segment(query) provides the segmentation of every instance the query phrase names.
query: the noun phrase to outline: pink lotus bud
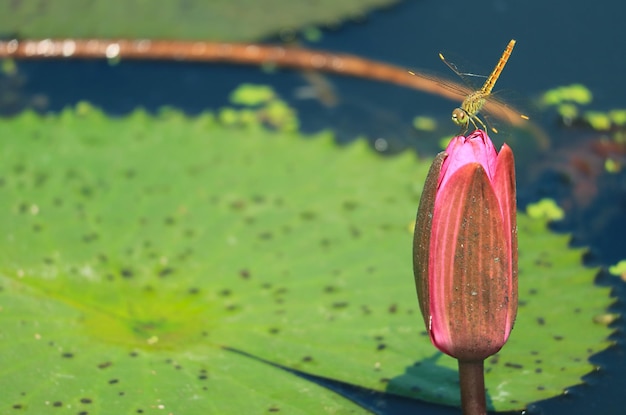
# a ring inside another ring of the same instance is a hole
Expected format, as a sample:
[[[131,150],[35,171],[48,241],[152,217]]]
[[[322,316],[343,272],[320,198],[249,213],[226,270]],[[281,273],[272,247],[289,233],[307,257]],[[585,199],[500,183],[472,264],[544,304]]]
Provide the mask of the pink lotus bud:
[[[505,144],[498,154],[486,132],[478,130],[467,137],[459,136],[452,139],[446,150],[437,156],[429,171],[417,213],[413,251],[415,280],[420,307],[432,342],[441,351],[460,360],[480,360],[498,352],[508,339],[517,312],[517,238],[514,158],[511,149]]]

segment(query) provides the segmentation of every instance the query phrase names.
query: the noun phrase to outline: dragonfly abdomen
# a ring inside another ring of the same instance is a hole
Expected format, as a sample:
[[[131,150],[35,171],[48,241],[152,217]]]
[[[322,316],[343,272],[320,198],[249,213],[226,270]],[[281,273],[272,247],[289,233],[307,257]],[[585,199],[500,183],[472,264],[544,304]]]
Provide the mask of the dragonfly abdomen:
[[[485,83],[482,88],[481,91],[487,94],[490,94],[494,86],[509,58],[515,45],[516,41],[512,39],[507,46],[498,62],[494,68],[494,69]]]

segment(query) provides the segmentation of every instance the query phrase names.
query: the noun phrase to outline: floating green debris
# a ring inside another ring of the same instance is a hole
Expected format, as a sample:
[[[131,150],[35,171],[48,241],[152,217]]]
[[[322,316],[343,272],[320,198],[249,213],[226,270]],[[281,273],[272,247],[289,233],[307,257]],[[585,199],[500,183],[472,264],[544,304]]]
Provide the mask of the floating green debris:
[[[532,218],[538,219],[542,218],[551,221],[560,220],[564,218],[564,211],[558,206],[554,200],[545,198],[538,202],[527,206],[527,214]]]
[[[623,167],[621,162],[612,158],[607,158],[604,163],[605,170],[610,173],[619,173],[622,169]]]
[[[543,95],[541,100],[544,105],[555,106],[564,103],[573,103],[581,105],[589,104],[593,98],[591,91],[585,86],[581,84],[572,84],[572,85],[557,87],[545,92]]]
[[[583,116],[583,117],[589,124],[594,130],[601,131],[606,131],[610,129],[612,124],[611,119],[608,113],[605,113],[597,111],[586,111]]]
[[[17,66],[14,60],[12,59],[2,59],[4,60],[0,60],[0,72],[5,75],[9,75],[9,76],[18,74],[17,73]]]
[[[575,119],[579,116],[579,110],[577,106],[571,103],[562,103],[557,105],[557,111],[564,121],[565,120],[569,123]]]
[[[323,32],[317,27],[313,26],[309,26],[309,27],[304,28],[302,35],[304,39],[310,42],[318,42],[322,39],[323,35]]]
[[[256,106],[264,104],[272,100],[277,98],[275,93],[272,88],[266,85],[246,84],[242,84],[233,91],[230,96],[230,100],[233,104],[249,106]]]
[[[615,109],[610,111],[609,112],[609,119],[610,117],[612,123],[618,126],[625,126],[626,124],[626,109]]]
[[[558,87],[545,92],[542,96],[541,103],[547,106],[554,106],[564,123],[568,125],[572,124],[576,120],[581,120],[587,123],[593,129],[597,131],[608,131],[616,127],[621,127],[626,126],[626,109],[615,109],[605,112],[589,110],[582,112],[579,106],[589,104],[592,100],[592,94],[590,90],[581,84],[574,84],[572,85]],[[613,138],[617,138],[620,134],[615,134]]]
[[[609,268],[609,272],[614,275],[619,277],[626,281],[626,260],[621,260],[616,264],[610,267]]]
[[[413,120],[413,125],[416,130],[421,131],[435,131],[437,127],[437,123],[435,119],[431,117],[423,116],[416,116]]]

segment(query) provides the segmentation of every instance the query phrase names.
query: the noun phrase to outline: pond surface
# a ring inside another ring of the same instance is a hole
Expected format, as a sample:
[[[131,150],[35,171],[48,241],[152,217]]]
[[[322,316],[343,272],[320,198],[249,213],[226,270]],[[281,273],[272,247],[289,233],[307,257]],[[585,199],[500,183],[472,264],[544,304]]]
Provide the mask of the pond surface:
[[[517,46],[496,87],[515,92],[514,103],[528,112],[549,134],[552,149],[548,152],[524,152],[525,143],[518,140],[511,143],[519,158],[519,203],[522,207],[543,197],[555,198],[566,211],[566,219],[553,225],[556,230],[573,233],[573,245],[589,247],[588,265],[607,267],[626,257],[626,247],[623,242],[626,231],[626,173],[611,174],[588,167],[596,161],[585,159],[591,142],[602,135],[589,129],[563,128],[554,112],[540,112],[531,104],[542,92],[555,86],[583,83],[594,93],[593,109],[599,111],[625,107],[623,77],[626,72],[626,51],[623,47],[625,3],[612,2],[610,8],[587,2],[568,2],[566,6],[535,0],[520,2],[501,0],[478,2],[449,2],[409,0],[394,8],[373,13],[362,21],[349,23],[324,33],[320,41],[306,46],[332,51],[345,52],[414,69],[420,69],[450,77],[455,75],[436,57],[440,50],[469,63],[471,71],[488,74],[508,41],[515,37]],[[322,79],[338,102],[336,106],[326,106],[319,100],[301,98],[310,81],[294,71],[265,72],[252,67],[175,62],[124,62],[113,66],[101,61],[20,62],[19,67],[26,80],[20,90],[24,97],[45,97],[46,109],[55,111],[84,99],[112,114],[124,114],[140,106],[154,111],[163,106],[172,106],[193,114],[227,105],[229,92],[242,82],[271,84],[298,110],[305,132],[333,128],[342,142],[348,142],[360,135],[385,140],[386,152],[393,153],[411,147],[431,152],[436,144],[431,138],[421,142],[411,123],[415,115],[429,115],[445,126],[454,105],[450,101],[394,86],[358,79],[323,75]],[[626,360],[624,352],[624,319],[616,323],[615,346],[591,359],[600,369],[585,378],[585,384],[571,388],[564,395],[532,405],[527,414],[622,414],[626,405]],[[318,379],[322,384],[338,391],[380,414],[452,414],[460,411],[444,407],[400,398],[376,395]],[[610,311],[624,313],[626,294],[623,283],[602,273],[598,278],[598,284],[612,285],[616,303]],[[573,166],[571,160],[583,160],[584,168]],[[451,122],[445,133],[456,133]],[[506,132],[495,141],[507,140]]]

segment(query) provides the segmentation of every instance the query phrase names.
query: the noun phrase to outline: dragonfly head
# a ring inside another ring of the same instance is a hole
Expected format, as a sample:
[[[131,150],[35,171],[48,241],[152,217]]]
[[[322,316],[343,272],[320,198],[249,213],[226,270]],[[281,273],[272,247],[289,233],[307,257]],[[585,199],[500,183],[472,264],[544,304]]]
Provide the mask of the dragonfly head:
[[[469,123],[469,119],[470,119],[469,115],[466,111],[461,108],[455,108],[452,113],[451,117],[454,123],[462,127],[466,127]]]

